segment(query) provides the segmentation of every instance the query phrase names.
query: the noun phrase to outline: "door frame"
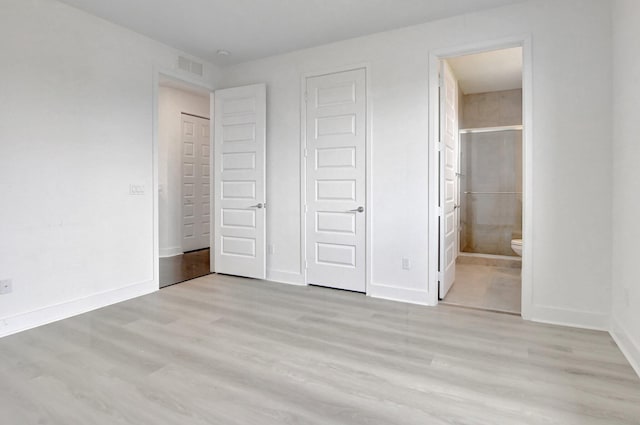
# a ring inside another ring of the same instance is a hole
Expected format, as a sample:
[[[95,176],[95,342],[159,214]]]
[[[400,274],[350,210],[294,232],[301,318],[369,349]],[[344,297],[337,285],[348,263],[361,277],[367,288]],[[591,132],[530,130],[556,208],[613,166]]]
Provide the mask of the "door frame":
[[[367,62],[349,65],[339,66],[301,73],[300,98],[301,123],[300,130],[300,220],[300,273],[303,285],[309,285],[307,273],[307,251],[306,247],[307,237],[307,224],[305,207],[307,198],[307,173],[305,152],[307,148],[307,142],[306,133],[307,105],[305,96],[307,79],[322,76],[361,69],[365,69],[365,91],[366,95],[365,130],[365,207],[366,211],[365,226],[365,295],[370,296],[372,269],[371,255],[373,242],[371,236],[373,211],[371,195],[372,191],[372,117],[371,86],[371,65]]]
[[[152,187],[151,191],[152,201],[153,250],[152,254],[153,262],[153,281],[155,287],[160,288],[160,279],[159,266],[160,262],[159,249],[159,140],[159,95],[160,85],[162,77],[168,78],[192,87],[203,92],[208,92],[210,97],[210,107],[209,116],[210,122],[213,122],[214,112],[214,94],[215,88],[213,84],[203,80],[187,76],[182,73],[175,70],[161,67],[154,67],[153,71],[152,104],[153,109],[152,114]],[[210,135],[210,142],[212,147],[210,151],[211,172],[210,173],[210,195],[212,212],[214,207],[213,191],[214,187],[213,183],[214,179],[214,157],[213,140],[214,133],[211,128]],[[215,268],[213,256],[211,256],[210,267],[210,272],[214,274]],[[212,249],[215,239],[212,230],[211,233],[210,241]],[[210,225],[213,229],[213,220]]]
[[[531,320],[533,304],[533,182],[534,171],[533,156],[533,84],[532,39],[530,34],[466,44],[448,48],[436,49],[429,52],[428,65],[429,130],[428,141],[429,198],[428,221],[429,240],[428,267],[428,297],[430,305],[438,305],[438,252],[439,248],[438,225],[438,193],[439,172],[437,149],[439,118],[439,64],[441,60],[452,57],[521,46],[523,50],[523,200],[523,240],[529,241],[523,246],[522,265],[522,284],[521,317],[526,320]]]

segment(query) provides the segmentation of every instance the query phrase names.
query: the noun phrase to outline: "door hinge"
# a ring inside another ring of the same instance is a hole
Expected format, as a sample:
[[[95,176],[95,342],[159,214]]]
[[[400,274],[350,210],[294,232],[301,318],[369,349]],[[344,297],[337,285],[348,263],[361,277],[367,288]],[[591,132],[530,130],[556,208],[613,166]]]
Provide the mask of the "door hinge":
[[[437,277],[438,281],[441,282],[442,282],[444,277],[444,273],[442,272],[438,272]]]
[[[443,208],[441,207],[436,207],[436,212],[438,216],[442,216],[443,214]]]
[[[306,271],[308,268],[308,262],[306,259],[304,262],[304,267]]]
[[[444,79],[442,75],[439,75],[438,80],[438,85],[439,87],[443,87],[444,85]]]
[[[307,213],[308,211],[308,207],[305,203],[304,208],[304,212]]]
[[[436,148],[438,152],[441,152],[442,151],[443,143],[440,141],[439,140],[436,144]]]
[[[307,148],[304,148],[304,156],[306,159],[308,155],[308,151]]]

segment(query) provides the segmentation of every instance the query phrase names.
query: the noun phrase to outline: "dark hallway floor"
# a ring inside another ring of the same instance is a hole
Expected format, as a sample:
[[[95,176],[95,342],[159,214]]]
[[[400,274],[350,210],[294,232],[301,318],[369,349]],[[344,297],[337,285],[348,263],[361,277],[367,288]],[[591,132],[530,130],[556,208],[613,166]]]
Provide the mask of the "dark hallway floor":
[[[172,257],[160,258],[160,288],[161,288],[210,274],[210,249],[206,249],[195,251]]]

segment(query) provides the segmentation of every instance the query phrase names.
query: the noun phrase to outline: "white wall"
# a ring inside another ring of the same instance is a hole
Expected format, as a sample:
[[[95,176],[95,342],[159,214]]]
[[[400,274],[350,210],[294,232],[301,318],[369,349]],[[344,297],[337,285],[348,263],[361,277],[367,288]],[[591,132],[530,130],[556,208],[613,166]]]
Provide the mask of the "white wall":
[[[267,260],[271,279],[300,283],[300,78],[303,73],[368,61],[372,118],[373,293],[413,301],[425,300],[427,269],[427,59],[429,50],[527,33],[533,34],[533,85],[534,239],[526,242],[534,249],[533,319],[604,328],[610,309],[611,254],[611,198],[612,174],[610,92],[611,71],[608,59],[611,45],[610,3],[598,0],[540,0],[379,34],[247,63],[225,70],[225,87],[266,81],[268,88],[268,235],[276,251]],[[0,335],[156,289],[154,272],[152,135],[154,68],[174,69],[178,51],[51,0],[3,0],[0,18],[0,76],[0,200],[0,278],[14,278],[14,293],[0,296]],[[145,184],[145,196],[129,196],[129,184]],[[215,82],[218,70],[208,64],[203,84]],[[401,271],[401,256],[412,259],[412,270]],[[619,312],[620,321],[632,322],[631,313]],[[631,266],[626,264],[625,281],[632,282]],[[622,202],[629,202],[630,180]],[[630,152],[635,148],[629,143],[623,146]],[[629,245],[617,244],[619,253]],[[615,160],[627,164],[626,155]],[[618,253],[616,263],[627,259]]]
[[[153,268],[154,263],[152,135],[154,68],[176,69],[178,51],[52,0],[3,0],[0,15],[0,97],[0,278],[13,278],[14,292],[0,297],[0,335],[157,289]],[[129,184],[145,185],[146,193],[142,196],[129,196]],[[208,64],[204,82],[211,84],[217,70]]]
[[[612,276],[613,288],[612,327],[614,336],[640,375],[640,270],[638,266],[638,241],[640,241],[640,172],[638,168],[640,161],[640,122],[637,117],[640,106],[640,53],[636,44],[640,37],[640,3],[636,0],[614,0],[613,25],[614,42],[613,57],[614,74],[613,79],[613,272]]]
[[[597,0],[542,0],[453,18],[250,62],[225,69],[222,82],[225,87],[266,81],[268,89],[268,239],[276,248],[267,262],[270,275],[293,282],[300,282],[300,79],[302,74],[365,62],[370,65],[369,83],[372,108],[372,216],[373,225],[372,258],[372,294],[423,303],[427,289],[428,211],[427,135],[428,99],[427,61],[430,50],[531,33],[533,42],[533,215],[534,239],[526,242],[533,248],[533,319],[606,329],[610,310],[611,248],[611,157],[610,88],[611,72],[609,60],[611,42],[610,3]],[[412,263],[411,271],[401,270],[401,257],[409,257]]]
[[[158,169],[159,191],[159,250],[160,256],[170,256],[182,253],[181,219],[182,215],[181,193],[182,133],[181,125],[183,112],[204,117],[209,117],[210,103],[210,96],[206,94],[191,93],[177,88],[161,86],[158,95],[158,132],[159,150]]]

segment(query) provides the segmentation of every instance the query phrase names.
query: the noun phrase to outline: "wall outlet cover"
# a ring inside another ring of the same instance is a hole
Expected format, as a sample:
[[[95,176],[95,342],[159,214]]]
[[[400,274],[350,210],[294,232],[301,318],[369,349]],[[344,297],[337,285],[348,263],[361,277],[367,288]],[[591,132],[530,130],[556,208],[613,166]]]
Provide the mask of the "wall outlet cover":
[[[3,279],[5,280],[0,280],[0,295],[4,294],[8,294],[12,292],[13,291],[12,284],[12,280],[10,279]]]

